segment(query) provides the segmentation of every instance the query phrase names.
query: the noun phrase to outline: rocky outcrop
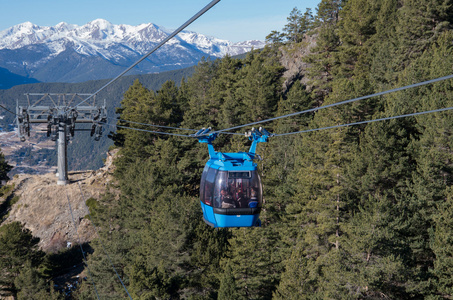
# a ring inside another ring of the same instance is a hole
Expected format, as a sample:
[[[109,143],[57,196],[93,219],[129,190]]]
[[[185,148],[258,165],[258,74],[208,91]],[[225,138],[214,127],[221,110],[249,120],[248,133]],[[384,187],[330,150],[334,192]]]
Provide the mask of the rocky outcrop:
[[[24,174],[16,175],[7,185],[14,185],[14,195],[19,197],[18,201],[13,205],[5,222],[19,221],[36,236],[40,238],[40,246],[44,251],[51,252],[80,243],[85,243],[96,237],[96,233],[88,217],[89,211],[84,202],[91,197],[97,199],[104,193],[108,184],[112,181],[113,161],[116,151],[108,153],[105,166],[97,171],[85,171],[69,172],[70,184],[63,186],[57,185],[57,176],[53,173],[42,175],[30,175]]]
[[[281,47],[282,56],[280,60],[281,64],[286,70],[283,75],[285,79],[284,84],[284,90],[288,89],[296,80],[300,80],[302,84],[306,86],[309,90],[309,82],[306,76],[307,71],[310,66],[304,59],[304,57],[310,54],[312,50],[316,45],[317,35],[305,35],[304,39],[302,42]]]

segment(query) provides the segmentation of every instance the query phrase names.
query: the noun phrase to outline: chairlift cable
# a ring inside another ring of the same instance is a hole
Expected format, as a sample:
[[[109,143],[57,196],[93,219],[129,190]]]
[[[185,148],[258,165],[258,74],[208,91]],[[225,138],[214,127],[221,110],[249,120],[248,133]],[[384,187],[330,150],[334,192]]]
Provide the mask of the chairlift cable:
[[[158,125],[137,122],[126,120],[121,119],[107,118],[107,119],[125,122],[133,124],[142,125],[152,127],[163,128],[168,129],[183,130],[196,132],[200,129],[192,129],[186,128],[174,127]],[[244,135],[243,133],[223,132],[221,133],[224,134],[235,135],[239,135],[243,136]],[[125,128],[131,129],[135,129],[135,128],[123,126]],[[161,132],[154,132],[157,133],[163,133]]]
[[[171,129],[181,130],[192,131],[199,131],[196,129],[191,129],[176,127],[165,126],[159,125],[150,124],[137,122],[122,119],[108,118],[107,119],[113,120],[130,123],[133,124],[142,125],[152,127],[162,128]]]
[[[107,126],[116,127],[133,130],[146,132],[160,134],[168,135],[172,135],[182,137],[188,137],[193,138],[193,136],[192,135],[182,134],[160,131],[149,130],[138,128],[130,127],[119,125],[112,124],[108,123],[100,122],[100,124],[107,125]],[[237,135],[244,136],[244,134],[243,133],[231,132],[221,132],[221,134]],[[138,124],[152,126],[156,126],[151,124],[136,123]],[[180,129],[181,128],[172,127],[166,127],[168,128]],[[184,129],[187,130],[195,130],[193,129]],[[161,127],[165,127],[167,126],[158,126]],[[133,123],[135,122],[130,122]]]
[[[119,125],[118,125],[102,122],[99,123],[108,126],[121,128],[133,130],[145,132],[160,134],[166,135],[170,135],[184,137],[191,137],[190,135],[186,135],[173,133],[163,132],[149,130],[137,128],[130,127]]]
[[[10,110],[4,106],[0,104],[0,108],[2,108],[6,111],[16,116],[18,116],[18,114]]]
[[[274,137],[291,135],[295,134],[311,132],[323,130],[330,129],[345,127],[358,125],[371,123],[376,122],[389,120],[402,118],[421,115],[438,112],[453,110],[453,107],[446,107],[448,108],[444,108],[432,110],[413,113],[401,115],[382,118],[365,121],[344,124],[338,125],[319,128],[309,129],[295,132],[278,134],[273,135]]]
[[[453,74],[437,78],[430,80],[417,83],[401,87],[392,89],[385,91],[372,94],[351,99],[331,104],[293,113],[263,120],[242,125],[232,127],[211,132],[212,133],[223,133],[223,132],[241,128],[248,126],[251,126],[268,122],[273,121],[280,119],[294,116],[310,112],[312,112],[327,108],[333,107],[366,99],[370,98],[384,95],[399,91],[421,86],[453,78]]]

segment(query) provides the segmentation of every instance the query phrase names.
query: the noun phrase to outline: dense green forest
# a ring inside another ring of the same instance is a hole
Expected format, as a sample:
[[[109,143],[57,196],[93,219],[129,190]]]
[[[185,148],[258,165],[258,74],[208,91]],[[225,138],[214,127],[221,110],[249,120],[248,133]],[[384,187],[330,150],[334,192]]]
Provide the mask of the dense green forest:
[[[198,198],[198,188],[203,166],[208,157],[206,146],[193,139],[155,134],[121,128],[111,137],[121,152],[115,162],[117,184],[90,208],[101,237],[91,242],[93,252],[88,256],[89,278],[72,297],[80,299],[120,299],[129,298],[111,266],[112,262],[133,299],[453,299],[453,140],[453,114],[449,111],[360,125],[270,138],[269,142],[258,146],[265,198],[260,227],[216,230],[204,224]],[[227,57],[215,61],[201,60],[192,76],[179,83],[168,81],[155,93],[136,80],[126,93],[118,110],[122,119],[143,123],[196,129],[208,126],[220,129],[304,110],[452,74],[453,70],[453,2],[449,0],[322,0],[314,12],[293,10],[284,29],[269,34],[267,48],[249,53],[245,59]],[[453,83],[452,79],[264,124],[266,129],[277,134],[349,123],[453,106]],[[59,297],[42,283],[42,278],[50,278],[51,264],[34,248],[33,239],[22,230],[21,245],[31,245],[30,253],[21,254],[28,263],[21,271],[15,268],[16,280],[0,277],[1,282],[22,299],[32,284],[50,299]],[[306,47],[308,36],[317,40],[311,54],[301,57],[310,67],[285,85],[280,59],[283,53],[296,55]],[[251,144],[242,136],[221,135],[214,143],[216,149],[224,151],[244,151]],[[0,230],[0,250],[6,241]],[[4,230],[20,232],[20,228],[10,226]],[[148,128],[120,122],[125,127]],[[30,277],[28,287],[22,283]]]

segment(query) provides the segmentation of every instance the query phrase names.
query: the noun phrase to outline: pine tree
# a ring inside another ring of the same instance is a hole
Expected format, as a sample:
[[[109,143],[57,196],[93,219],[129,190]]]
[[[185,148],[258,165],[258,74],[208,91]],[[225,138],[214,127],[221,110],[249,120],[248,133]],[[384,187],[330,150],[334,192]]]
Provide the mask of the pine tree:
[[[317,14],[316,15],[316,25],[318,26],[322,26],[326,24],[335,24],[338,22],[340,11],[342,8],[343,3],[347,1],[337,0],[321,0],[316,9]]]
[[[298,43],[302,41],[304,37],[304,34],[308,32],[312,27],[313,20],[313,16],[309,7],[303,15],[295,6],[287,19],[288,23],[285,26],[283,30],[287,39],[291,43]]]
[[[299,256],[286,261],[285,271],[282,275],[282,282],[277,293],[283,296],[291,290],[302,289],[306,294],[300,295],[300,298],[316,297],[321,298],[338,298],[345,293],[346,282],[342,282],[345,276],[341,272],[343,263],[342,258],[342,240],[344,232],[344,225],[349,217],[345,209],[347,202],[343,169],[347,152],[342,132],[332,133],[320,132],[312,136],[306,135],[301,138],[296,145],[296,149],[298,149],[295,169],[296,191],[286,209],[289,221],[287,234],[289,238],[287,242],[292,249],[298,245],[291,255]],[[297,265],[292,262],[297,259],[307,265],[306,272],[296,271]],[[298,278],[293,280],[290,279],[290,274],[298,274]],[[315,125],[320,126],[319,122]]]
[[[274,30],[269,34],[267,35],[265,39],[266,43],[267,44],[277,48],[283,44],[285,35],[283,33]]]
[[[406,66],[411,63],[411,60],[421,55],[430,45],[433,39],[441,33],[447,31],[453,19],[453,13],[450,1],[442,0],[420,0],[416,1],[409,0],[401,2],[401,6],[398,11],[398,24],[396,27],[395,37],[398,44],[398,53],[396,59],[400,60],[400,66]]]
[[[392,208],[393,204],[390,198],[384,195],[375,195],[363,200],[363,203],[345,227],[345,234],[347,238],[343,240],[344,258],[343,263],[349,266],[349,270],[345,275],[347,279],[350,291],[359,299],[385,296],[391,298],[399,299],[407,297],[404,293],[403,284],[407,278],[405,277],[406,267],[404,261],[397,253],[403,248],[396,238],[395,230],[399,221],[395,222]]]
[[[143,103],[148,100],[151,96],[149,91],[145,89],[138,79],[136,79],[131,87],[126,92],[123,99],[121,103],[121,107],[116,109],[116,113],[120,114],[123,119],[128,121],[135,120],[134,122],[145,121],[144,116],[144,108]],[[113,134],[113,139],[116,146],[124,146],[124,142],[129,131],[125,129],[119,128],[117,133]],[[130,125],[126,122],[119,121],[119,126],[128,126]]]
[[[241,106],[241,102],[236,95],[236,86],[240,78],[238,74],[242,68],[242,64],[240,60],[231,58],[228,55],[220,60],[216,66],[216,76],[212,83],[212,86],[210,90],[211,96],[219,105],[219,126],[223,128],[232,126],[240,123],[244,118],[244,112]]]
[[[24,228],[22,224],[18,222],[11,222],[0,227],[0,295],[6,296],[11,295],[17,295],[18,289],[14,282],[15,278],[19,275],[24,265],[27,261],[34,267],[38,266],[42,259],[43,253],[37,249],[37,245],[40,239],[32,236],[30,230]]]
[[[451,270],[453,267],[453,253],[451,229],[453,225],[452,196],[453,195],[451,187],[446,189],[447,199],[442,203],[438,203],[438,213],[434,217],[434,228],[431,229],[431,247],[434,253],[435,257],[434,265],[431,271],[435,278],[435,285],[432,289],[431,294],[439,297],[437,298],[445,298],[452,297],[453,293],[453,278]]]
[[[433,223],[433,219],[443,215],[443,211],[439,211],[439,207],[443,207],[443,202],[448,201],[448,189],[453,179],[452,151],[451,134],[451,126],[452,118],[450,114],[439,113],[416,117],[420,135],[412,140],[412,151],[417,163],[417,167],[412,176],[410,207],[412,214],[410,237],[414,263],[417,269],[417,281],[414,288],[427,295],[431,295],[431,284],[432,280],[430,271],[436,263],[436,257],[429,243],[430,232],[438,226],[444,226],[437,223]],[[450,73],[452,61],[452,33],[446,33],[440,35],[436,42],[421,56],[402,73],[408,78],[413,78],[420,81]],[[445,81],[413,91],[410,95],[413,105],[417,106],[417,110],[430,110],[442,107],[450,107],[453,102],[453,95],[451,91],[451,82]],[[445,235],[443,238],[448,239]]]
[[[166,81],[161,87],[158,91],[151,104],[149,110],[148,115],[151,120],[152,124],[158,125],[162,125],[174,127],[178,126],[182,122],[183,118],[183,107],[180,102],[180,98],[179,89],[173,81]]]
[[[421,296],[417,292],[411,294],[409,270],[414,267],[412,257],[410,243],[412,228],[415,224],[411,218],[412,214],[409,202],[410,196],[409,183],[414,167],[414,161],[408,149],[412,135],[412,120],[408,119],[401,121],[392,121],[372,124],[368,125],[360,139],[360,145],[356,152],[354,164],[349,166],[347,180],[353,192],[351,196],[357,199],[350,208],[354,212],[354,216],[346,230],[346,235],[350,237],[347,242],[351,259],[356,258],[355,266],[360,272],[357,281],[362,283],[361,292],[367,295],[372,295],[383,293],[392,298],[406,298],[415,295]]]
[[[310,65],[307,76],[311,79],[311,83],[314,87],[314,91],[318,97],[317,101],[322,103],[323,99],[331,90],[330,83],[332,80],[333,73],[336,63],[334,53],[340,44],[340,40],[336,31],[337,27],[338,19],[342,1],[336,0],[323,0],[318,5],[314,24],[316,29],[317,36],[316,45],[312,50],[312,54],[306,57],[305,59]]]
[[[163,129],[142,125],[149,124],[161,126],[169,126],[174,127],[180,124],[183,118],[183,110],[180,101],[185,101],[185,99],[180,99],[181,95],[177,86],[172,82],[165,82],[156,94],[142,86],[140,82],[136,80],[126,93],[124,98],[121,103],[122,107],[118,111],[121,115],[119,123],[120,126],[130,127],[144,130],[161,131]],[[116,162],[116,174],[122,177],[123,172],[127,172],[128,165],[145,160],[154,152],[154,144],[157,140],[157,134],[123,128],[119,128],[117,134],[113,137],[118,146],[122,146],[121,153]],[[121,122],[121,120],[131,121],[136,123]]]
[[[65,298],[60,294],[55,291],[51,283],[50,289],[44,279],[39,273],[32,265],[30,261],[26,261],[19,275],[15,278],[14,283],[18,290],[17,299],[20,300],[57,300]]]
[[[233,231],[233,237],[229,240],[230,246],[230,250],[224,259],[222,264],[224,268],[222,272],[227,272],[227,269],[231,267],[232,274],[234,277],[234,283],[237,288],[238,299],[248,299],[252,298],[265,299],[271,298],[272,294],[279,280],[282,267],[281,263],[282,259],[279,249],[279,226],[267,226],[260,228],[241,228]],[[224,286],[227,283],[223,282]]]
[[[261,146],[260,155],[264,158],[259,167],[263,170],[262,178],[264,182],[264,192],[266,196],[266,209],[263,213],[262,221],[266,223],[282,222],[282,217],[291,197],[294,193],[295,188],[291,178],[292,173],[296,171],[295,166],[296,152],[296,140],[299,136],[289,135],[291,136],[271,137],[268,143]],[[306,90],[298,80],[291,87],[285,97],[281,97],[278,106],[277,115],[279,116],[301,111],[308,109],[313,107],[313,102]],[[276,134],[289,133],[305,129],[308,124],[313,117],[313,114],[305,114],[297,116],[278,120],[273,132]]]
[[[341,41],[341,45],[336,54],[336,59],[339,63],[335,71],[335,78],[342,78],[353,79],[357,86],[360,78],[365,78],[368,76],[370,63],[368,54],[370,47],[373,43],[376,32],[376,21],[380,7],[379,2],[358,0],[347,1],[340,13],[341,19],[338,23],[338,35]],[[366,83],[361,83],[361,86],[355,88],[363,93],[368,93]]]
[[[245,61],[245,66],[241,69],[240,80],[237,86],[237,98],[242,104],[241,110],[245,112],[242,122],[249,122],[263,120],[271,117],[273,113],[277,109],[277,105],[282,88],[281,74],[283,73],[283,68],[271,48],[265,48],[261,53],[249,53]]]
[[[192,250],[191,255],[191,267],[193,270],[193,276],[190,277],[188,285],[193,291],[193,295],[200,295],[207,298],[215,298],[216,294],[220,297],[221,290],[225,289],[230,290],[229,284],[232,274],[228,274],[228,271],[224,272],[221,267],[221,262],[227,254],[229,247],[229,238],[231,238],[231,232],[227,229],[214,229],[206,225],[201,219],[199,204],[197,202],[194,208],[196,211],[194,218],[193,227],[190,232],[188,244]]]
[[[211,97],[210,90],[213,80],[216,75],[216,65],[210,61],[203,58],[196,67],[194,73],[187,81],[187,86],[188,110],[186,116],[182,125],[187,128],[195,128],[210,127],[217,128],[218,123],[216,119],[221,103],[215,102]]]
[[[381,5],[375,21],[376,34],[371,39],[369,43],[369,55],[368,60],[371,62],[370,69],[368,76],[376,91],[382,91],[392,87],[398,75],[396,71],[400,67],[394,58],[398,50],[398,46],[394,39],[395,35],[395,27],[397,26],[398,18],[398,1],[392,0],[383,0],[385,1],[380,1]]]
[[[220,281],[220,285],[217,299],[222,300],[237,299],[241,299],[239,295],[238,294],[237,287],[235,283],[235,279],[232,273],[232,269],[229,263],[228,262],[225,268],[224,267],[224,272]]]
[[[309,279],[308,260],[304,254],[303,247],[303,243],[301,241],[292,247],[292,251],[289,258],[285,260],[286,269],[283,273],[278,287],[273,295],[275,299],[311,299],[316,289],[315,281],[314,283]]]
[[[7,180],[9,180],[8,174],[12,169],[13,167],[7,163],[7,162],[3,153],[1,151],[0,154],[0,181]]]

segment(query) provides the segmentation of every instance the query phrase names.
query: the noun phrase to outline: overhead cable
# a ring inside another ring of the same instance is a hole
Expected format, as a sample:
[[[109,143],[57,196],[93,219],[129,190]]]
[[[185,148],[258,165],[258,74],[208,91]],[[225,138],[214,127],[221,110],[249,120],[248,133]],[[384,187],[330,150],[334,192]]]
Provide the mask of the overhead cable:
[[[186,135],[173,133],[164,132],[154,131],[137,128],[124,126],[118,125],[102,122],[99,123],[107,126],[116,127],[133,130],[145,132],[160,134],[166,135],[170,135],[184,137],[190,137],[190,135]]]
[[[432,113],[453,110],[453,107],[446,107],[448,108],[444,108],[426,111],[407,114],[395,116],[376,119],[351,123],[332,126],[320,128],[310,129],[294,132],[289,133],[275,134],[274,137],[291,135],[296,134],[311,132],[330,129],[359,125],[364,124],[376,122],[389,120],[402,118],[414,116],[427,114]]]
[[[453,74],[446,76],[405,86],[377,93],[339,102],[306,110],[297,112],[268,119],[259,121],[237,126],[219,130],[212,132],[213,133],[219,133],[236,129],[242,128],[247,126],[251,126],[280,119],[294,116],[323,109],[337,106],[362,100],[387,94],[408,89],[425,85],[453,78]]]
[[[10,110],[4,106],[2,105],[0,105],[0,108],[2,108],[6,111],[16,116],[18,116],[18,114]]]
[[[167,132],[155,131],[138,128],[130,127],[102,122],[99,123],[108,126],[139,131],[158,134],[169,135],[177,136],[182,137],[193,137],[192,135],[188,135],[172,133]],[[171,129],[180,129],[193,131],[197,131],[199,130],[189,129],[185,129],[181,128],[173,127],[162,126],[135,122],[123,120],[130,123],[142,125],[147,126],[153,126]],[[224,134],[235,135],[239,135],[243,136],[244,134],[240,133],[224,132],[221,133]]]
[[[190,131],[197,131],[199,130],[193,129],[189,129],[185,128],[175,127],[166,126],[149,124],[145,123],[141,123],[127,120],[122,119],[108,118],[107,119],[120,121],[122,122],[126,122],[128,123],[142,125],[152,127],[162,128],[169,129],[183,130]]]
[[[150,51],[129,67],[121,73],[88,97],[80,103],[76,105],[76,107],[86,102],[100,92],[124,75],[141,62],[157,50],[183,30],[201,16],[205,13],[221,0],[214,0],[211,2],[196,14],[177,29],[157,45]]]
[[[158,134],[166,135],[170,135],[182,137],[193,137],[192,135],[188,135],[172,133],[159,131],[155,131],[137,128],[124,126],[120,125],[112,124],[104,122],[99,122],[99,124],[100,124],[112,127],[116,127],[126,129],[151,133]],[[147,126],[154,126],[166,128],[171,129],[181,129],[183,128],[171,127],[161,126],[143,123],[134,122],[123,120],[120,121],[124,121],[136,124]],[[220,134],[237,135],[244,136],[244,133],[222,132]],[[91,131],[91,129],[76,129],[76,131]],[[36,130],[39,132],[47,132],[47,130]],[[189,129],[182,129],[184,130],[197,131],[199,130]]]

